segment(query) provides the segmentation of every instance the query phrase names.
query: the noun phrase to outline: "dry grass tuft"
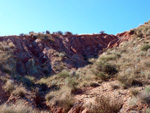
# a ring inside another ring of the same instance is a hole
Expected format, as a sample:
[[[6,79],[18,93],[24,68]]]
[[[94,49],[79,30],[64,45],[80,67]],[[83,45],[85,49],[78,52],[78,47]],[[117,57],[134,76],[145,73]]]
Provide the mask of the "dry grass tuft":
[[[121,102],[123,101],[114,100],[104,96],[97,96],[95,105],[94,106],[91,112],[94,113],[115,113],[119,112],[121,108],[123,103]]]
[[[11,94],[12,91],[15,90],[15,86],[13,81],[11,80],[7,80],[7,81],[4,86],[4,88],[3,86],[4,90],[10,94]]]
[[[21,87],[17,88],[12,92],[12,95],[23,97],[25,97],[26,93],[27,92],[25,88]]]
[[[139,94],[139,90],[138,89],[133,87],[134,88],[130,88],[129,90],[130,92],[133,96],[137,96]]]
[[[23,105],[23,102],[22,104],[14,105],[15,104],[11,105],[4,105],[0,107],[0,113],[52,113],[49,111],[40,111],[33,108],[32,107]]]
[[[45,97],[45,98],[50,104],[58,106],[64,108],[66,112],[72,107],[74,103],[74,99],[72,95],[71,94],[71,89],[68,87],[63,87],[61,90],[57,91],[53,91],[48,93]]]

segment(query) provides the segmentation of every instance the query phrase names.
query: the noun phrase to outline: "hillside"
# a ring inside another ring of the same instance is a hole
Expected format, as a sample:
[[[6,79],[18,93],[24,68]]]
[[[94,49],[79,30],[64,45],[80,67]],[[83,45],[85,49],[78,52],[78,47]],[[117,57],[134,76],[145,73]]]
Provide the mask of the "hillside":
[[[12,36],[8,36],[0,37],[0,112],[5,113],[11,112],[12,113],[27,113],[31,112],[40,113],[92,113],[122,113],[133,112],[138,113],[140,112],[145,113],[145,112],[149,113],[150,97],[150,55],[150,21],[149,21],[135,29],[114,35],[103,34],[83,35],[74,35],[70,33],[64,35],[60,33],[51,34],[49,33],[44,34],[40,33],[30,33],[30,35]]]

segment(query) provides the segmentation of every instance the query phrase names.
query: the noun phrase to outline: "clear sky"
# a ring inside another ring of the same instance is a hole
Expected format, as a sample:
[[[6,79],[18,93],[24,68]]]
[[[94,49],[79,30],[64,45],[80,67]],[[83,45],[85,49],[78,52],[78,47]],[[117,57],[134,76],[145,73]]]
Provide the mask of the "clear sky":
[[[43,32],[49,30],[51,33],[57,31],[69,31],[75,34],[81,34],[86,33],[84,34],[98,33],[102,30],[109,34],[114,34],[135,28],[147,21],[150,20],[150,0],[0,0],[0,36],[9,35],[18,35],[22,33],[28,34],[30,31],[39,32]]]

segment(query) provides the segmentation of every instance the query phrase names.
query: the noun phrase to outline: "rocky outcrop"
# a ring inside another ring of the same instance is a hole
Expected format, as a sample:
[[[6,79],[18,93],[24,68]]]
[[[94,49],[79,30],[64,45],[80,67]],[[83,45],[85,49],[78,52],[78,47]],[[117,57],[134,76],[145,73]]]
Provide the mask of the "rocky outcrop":
[[[115,41],[120,39],[117,36],[105,34],[82,35],[67,35],[49,34],[45,34],[46,38],[39,38],[37,35],[36,37],[30,36],[10,36],[0,37],[0,41],[6,41],[11,40],[15,46],[16,50],[15,50],[14,54],[16,57],[17,62],[16,65],[16,69],[19,74],[24,75],[32,75],[38,77],[41,75],[48,75],[54,73],[60,72],[62,70],[66,68],[69,69],[82,67],[86,65],[87,63],[88,58],[95,57],[102,53],[103,49],[108,47],[108,45],[112,42],[117,42]]]
[[[121,42],[122,44],[122,42],[130,40],[134,34],[134,31],[133,30],[129,31],[126,31],[122,33],[118,33],[116,36],[116,37],[120,37],[112,41],[111,40],[107,47],[107,49],[110,48],[116,47],[120,45]]]

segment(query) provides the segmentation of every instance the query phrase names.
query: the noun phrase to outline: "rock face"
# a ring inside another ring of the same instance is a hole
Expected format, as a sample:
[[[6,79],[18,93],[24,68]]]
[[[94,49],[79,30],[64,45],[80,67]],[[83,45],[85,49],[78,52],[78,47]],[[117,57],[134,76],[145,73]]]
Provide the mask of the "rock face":
[[[116,36],[116,37],[120,37],[119,38],[112,41],[108,44],[107,49],[110,48],[119,46],[119,44],[125,41],[129,40],[134,33],[130,31],[126,31],[122,33],[118,33]]]
[[[10,36],[0,37],[0,41],[6,41],[11,40],[15,46],[16,50],[15,50],[14,54],[16,57],[17,62],[16,67],[17,72],[22,75],[31,75],[35,76],[46,75],[53,73],[56,73],[66,68],[69,69],[81,67],[85,66],[87,63],[88,58],[94,57],[98,56],[102,52],[104,48],[112,47],[119,39],[117,36],[105,34],[82,35],[67,35],[49,34],[45,34],[46,38],[39,38],[31,36]]]

